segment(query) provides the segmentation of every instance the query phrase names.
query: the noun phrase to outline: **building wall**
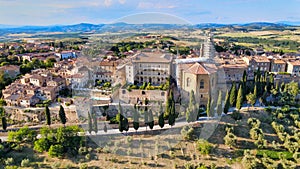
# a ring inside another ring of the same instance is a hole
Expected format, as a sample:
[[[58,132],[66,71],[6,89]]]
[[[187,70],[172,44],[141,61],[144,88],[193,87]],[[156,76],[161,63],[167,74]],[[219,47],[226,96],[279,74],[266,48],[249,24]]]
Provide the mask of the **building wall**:
[[[286,65],[284,64],[279,64],[273,63],[271,67],[271,72],[285,72],[285,69]]]
[[[287,67],[287,72],[293,75],[299,76],[300,74],[300,64],[299,66],[297,65],[292,65],[292,64],[288,62]]]
[[[122,89],[122,87],[119,91],[119,97],[123,102],[132,104],[136,104],[138,99],[141,100],[145,100],[146,98],[151,101],[162,101],[163,103],[166,101],[167,95],[167,91],[157,90],[133,90],[129,91],[126,89]]]
[[[153,84],[158,84],[166,83],[167,79],[171,74],[171,63],[148,63],[150,62],[145,63],[133,62],[134,66],[132,67],[134,68],[133,72],[136,72],[136,75],[134,77],[134,81],[139,82],[137,83],[149,82]]]
[[[189,99],[189,95],[192,90],[194,91],[195,97],[197,102],[200,106],[204,106],[206,107],[209,96],[211,92],[211,89],[216,89],[216,87],[217,79],[216,74],[209,75],[207,74],[201,75],[197,75],[185,72],[183,72],[182,84],[182,91],[181,93],[184,101],[188,101]],[[201,88],[200,90],[200,83],[203,79],[204,84],[204,88]],[[190,78],[190,85],[187,84],[188,80],[186,79]]]

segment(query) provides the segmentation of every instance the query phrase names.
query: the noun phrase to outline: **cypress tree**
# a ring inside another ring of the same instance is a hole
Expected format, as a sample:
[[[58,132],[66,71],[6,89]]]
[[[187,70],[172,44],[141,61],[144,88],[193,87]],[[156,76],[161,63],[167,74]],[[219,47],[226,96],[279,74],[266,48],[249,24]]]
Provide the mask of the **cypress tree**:
[[[154,124],[153,113],[151,109],[150,109],[148,114],[149,116],[149,121],[148,125],[149,123],[149,128],[152,130],[154,126]]]
[[[188,109],[189,108],[191,111],[193,109],[195,104],[196,104],[195,97],[193,89],[190,94],[189,105]]]
[[[206,113],[207,113],[207,117],[211,117],[211,113],[210,110],[211,112],[211,107],[212,103],[211,105],[211,100],[210,96],[209,96],[207,104]]]
[[[122,108],[120,104],[120,103],[119,101],[118,112],[116,119],[119,123],[119,131],[122,132],[123,132],[124,128],[123,125],[124,127],[123,122],[123,118],[124,120]]]
[[[268,88],[268,92],[269,91],[274,88],[274,76],[275,75],[271,74],[269,79],[269,83],[270,87]]]
[[[139,127],[139,116],[137,108],[136,107],[136,103],[134,106],[133,121],[134,119],[133,124],[133,128],[137,131]]]
[[[220,116],[222,113],[222,92],[220,89],[219,92],[217,104],[217,114]]]
[[[186,111],[186,120],[188,123],[192,122],[191,113],[189,107]]]
[[[59,117],[62,124],[65,126],[67,119],[66,120],[66,115],[64,109],[62,105],[60,105],[59,113]]]
[[[165,119],[167,119],[171,111],[171,109],[173,102],[173,93],[171,88],[168,93],[168,98],[167,99],[165,111],[164,116]]]
[[[124,128],[123,125],[124,127],[123,122],[123,118],[124,118],[122,114],[119,113],[118,116],[119,114],[119,131],[122,132],[123,132]]]
[[[103,129],[106,134],[107,131],[107,127],[105,122],[104,124],[104,128]]]
[[[1,119],[2,123],[2,127],[5,132],[7,128],[7,123],[6,118],[4,115]]]
[[[94,113],[92,114],[93,120],[93,130],[97,135],[98,129],[98,125],[96,113]]]
[[[88,113],[88,130],[90,134],[93,130],[93,128],[91,116],[89,112]]]
[[[158,122],[159,125],[162,129],[164,126],[164,122],[165,124],[164,117],[164,113],[161,101],[160,103],[159,113]]]
[[[230,106],[233,106],[231,107],[235,106],[236,102],[236,95],[237,91],[235,82],[233,82],[230,92],[229,103],[230,101]]]
[[[159,118],[158,123],[161,128],[163,128],[165,123],[164,118],[164,113],[162,112],[159,116]]]
[[[175,112],[175,103],[173,103],[171,107],[171,112],[168,119],[168,123],[171,127],[172,126],[175,124],[176,113]]]
[[[257,99],[258,96],[257,85],[255,85],[254,88],[253,94],[256,99]]]
[[[123,122],[123,128],[126,132],[126,134],[129,129],[129,125],[128,118],[124,117]]]
[[[241,109],[243,101],[243,90],[242,83],[240,83],[237,97],[236,107],[239,111]]]
[[[246,70],[244,70],[243,75],[243,80],[242,78],[243,83],[246,83],[247,81],[247,74]]]
[[[229,96],[229,92],[227,89],[225,100],[224,109],[223,110],[225,114],[227,114],[230,107]]]
[[[186,118],[187,122],[189,122],[196,121],[197,119],[198,112],[197,109],[199,106],[197,106],[195,99],[194,91],[192,90],[190,94],[189,106],[188,107],[186,111]]]
[[[146,132],[147,130],[147,129],[149,121],[148,116],[149,118],[148,113],[148,111],[144,111],[144,123],[146,127]]]
[[[47,105],[45,108],[45,110],[46,122],[49,127],[51,124],[51,120],[50,111]]]

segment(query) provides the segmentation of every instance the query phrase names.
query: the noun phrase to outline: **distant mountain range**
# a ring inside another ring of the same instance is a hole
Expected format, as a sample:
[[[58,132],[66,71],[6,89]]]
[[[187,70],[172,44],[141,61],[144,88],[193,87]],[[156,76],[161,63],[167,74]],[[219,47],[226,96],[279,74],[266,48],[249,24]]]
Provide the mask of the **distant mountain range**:
[[[224,27],[240,29],[281,29],[287,27],[296,26],[300,26],[300,22],[293,22],[283,21],[275,23],[261,22],[257,22],[244,24],[225,24],[207,23],[191,25],[164,24],[129,24],[121,22],[112,24],[95,24],[83,23],[72,25],[61,25],[39,26],[22,26],[4,25],[0,24],[0,34],[3,35],[9,33],[27,33],[50,32],[107,32],[113,32],[127,30],[153,30],[168,29],[191,28],[200,28],[204,29],[213,28],[220,28]]]

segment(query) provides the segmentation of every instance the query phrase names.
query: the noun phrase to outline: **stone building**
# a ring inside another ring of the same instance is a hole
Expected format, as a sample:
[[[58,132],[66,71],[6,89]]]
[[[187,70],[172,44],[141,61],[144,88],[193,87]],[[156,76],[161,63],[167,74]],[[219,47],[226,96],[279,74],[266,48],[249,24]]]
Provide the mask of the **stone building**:
[[[126,79],[127,83],[132,83],[130,84],[138,83],[142,83],[144,82],[159,85],[165,83],[170,75],[172,74],[172,67],[173,55],[168,53],[154,52],[142,52],[133,56],[131,63],[127,64],[125,68],[126,75]]]

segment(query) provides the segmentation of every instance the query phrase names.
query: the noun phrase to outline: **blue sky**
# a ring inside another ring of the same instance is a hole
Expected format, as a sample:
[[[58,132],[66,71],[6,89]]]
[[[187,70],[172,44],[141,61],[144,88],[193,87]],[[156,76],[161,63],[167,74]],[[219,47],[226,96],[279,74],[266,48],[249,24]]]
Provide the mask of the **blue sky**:
[[[195,23],[236,23],[259,22],[296,21],[300,21],[300,0],[0,0],[0,24],[19,25],[47,25],[60,24],[93,23],[110,23],[118,21],[123,21],[136,23],[161,22],[179,23],[184,22]],[[145,13],[147,15],[133,15]],[[151,15],[152,11],[155,14]],[[172,17],[177,16],[177,18]]]

